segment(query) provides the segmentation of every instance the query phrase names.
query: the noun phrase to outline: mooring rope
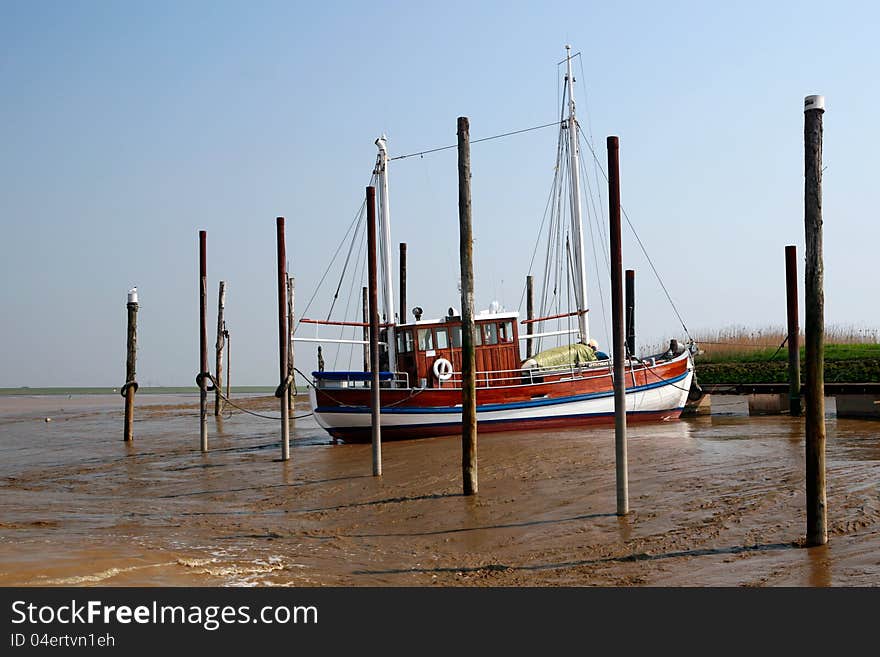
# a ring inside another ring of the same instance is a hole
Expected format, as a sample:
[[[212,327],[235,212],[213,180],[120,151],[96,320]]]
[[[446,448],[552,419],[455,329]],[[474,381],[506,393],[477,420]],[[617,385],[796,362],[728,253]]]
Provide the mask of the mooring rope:
[[[281,416],[271,416],[258,413],[244,408],[238,405],[225,395],[217,384],[212,374],[206,372],[198,374],[196,378],[197,383],[201,388],[201,380],[206,379],[212,382],[213,386],[212,390],[216,391],[225,402],[237,409],[252,416],[275,421],[281,421]],[[278,397],[278,392],[283,386],[285,393],[293,377],[291,376],[280,384],[274,396]],[[288,419],[301,419],[314,415],[311,412],[306,414],[295,416]]]

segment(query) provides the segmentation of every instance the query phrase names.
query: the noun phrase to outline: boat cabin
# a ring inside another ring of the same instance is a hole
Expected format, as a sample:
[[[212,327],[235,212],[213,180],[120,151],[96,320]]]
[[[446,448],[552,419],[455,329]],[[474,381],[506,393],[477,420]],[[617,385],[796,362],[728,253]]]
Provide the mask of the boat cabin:
[[[450,313],[444,319],[421,320],[405,324],[399,324],[396,328],[397,363],[396,370],[407,375],[411,387],[428,387],[459,386],[462,366],[462,327],[460,315]],[[514,312],[482,313],[475,317],[475,366],[478,386],[491,384],[510,377],[520,366],[517,324],[518,313]]]

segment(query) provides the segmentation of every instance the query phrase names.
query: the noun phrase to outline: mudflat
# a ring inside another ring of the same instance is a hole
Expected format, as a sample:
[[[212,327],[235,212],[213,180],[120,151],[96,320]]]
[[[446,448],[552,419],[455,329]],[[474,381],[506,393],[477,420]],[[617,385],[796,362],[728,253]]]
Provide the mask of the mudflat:
[[[122,399],[117,395],[0,397],[0,585],[196,586],[203,585],[366,586],[880,586],[880,423],[827,417],[829,545],[819,548],[802,548],[805,529],[803,420],[783,416],[750,418],[734,403],[725,414],[629,428],[630,516],[616,517],[613,428],[491,434],[479,436],[479,495],[461,495],[461,443],[454,437],[384,443],[383,477],[371,477],[370,445],[334,444],[308,414],[307,399],[299,396],[291,461],[280,463],[279,422],[235,411],[220,418],[209,415],[209,454],[199,453],[198,397],[193,395],[138,395],[133,444],[122,442]],[[278,416],[278,400],[253,396],[239,401],[247,409],[268,416]]]

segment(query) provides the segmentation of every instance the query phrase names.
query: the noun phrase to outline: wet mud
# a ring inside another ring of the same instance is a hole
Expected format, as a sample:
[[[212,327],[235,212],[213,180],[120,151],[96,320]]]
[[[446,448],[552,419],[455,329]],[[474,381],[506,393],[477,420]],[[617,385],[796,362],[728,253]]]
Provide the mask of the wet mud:
[[[390,442],[383,445],[384,476],[372,478],[370,445],[334,444],[309,416],[297,419],[290,462],[280,462],[279,423],[235,410],[221,418],[209,417],[209,454],[199,453],[198,398],[191,395],[142,395],[137,398],[134,443],[123,443],[120,396],[0,397],[0,585],[234,586],[880,586],[880,422],[827,418],[828,546],[802,548],[805,527],[803,420],[782,416],[749,418],[733,399],[720,415],[629,428],[630,516],[616,517],[613,428],[490,434],[479,436],[479,495],[461,495],[461,447],[456,437]],[[251,397],[240,405],[263,415],[278,416],[276,399]],[[297,415],[308,414],[306,398],[297,399]]]

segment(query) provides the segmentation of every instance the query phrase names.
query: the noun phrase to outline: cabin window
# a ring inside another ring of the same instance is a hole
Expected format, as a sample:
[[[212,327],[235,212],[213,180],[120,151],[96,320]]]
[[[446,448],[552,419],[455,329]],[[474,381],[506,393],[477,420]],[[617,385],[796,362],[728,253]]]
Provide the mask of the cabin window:
[[[513,326],[511,321],[510,321],[499,324],[499,338],[500,342],[513,342]]]
[[[411,330],[402,330],[397,335],[397,341],[398,353],[408,353],[413,351],[413,336]]]
[[[494,345],[498,343],[498,326],[494,323],[488,323],[484,325],[485,330],[486,344],[489,345]]]
[[[452,348],[462,348],[462,326],[456,326],[452,328]],[[482,345],[481,332],[481,325],[475,325],[474,338],[474,345],[478,346]]]
[[[418,348],[422,351],[426,351],[434,349],[433,342],[433,333],[431,329],[418,329]]]
[[[452,328],[452,344],[453,348],[461,348],[462,344],[462,333],[461,326],[456,326]]]
[[[449,345],[448,342],[448,334],[446,328],[439,328],[435,330],[436,336],[435,334],[436,348],[438,349],[447,349]]]

